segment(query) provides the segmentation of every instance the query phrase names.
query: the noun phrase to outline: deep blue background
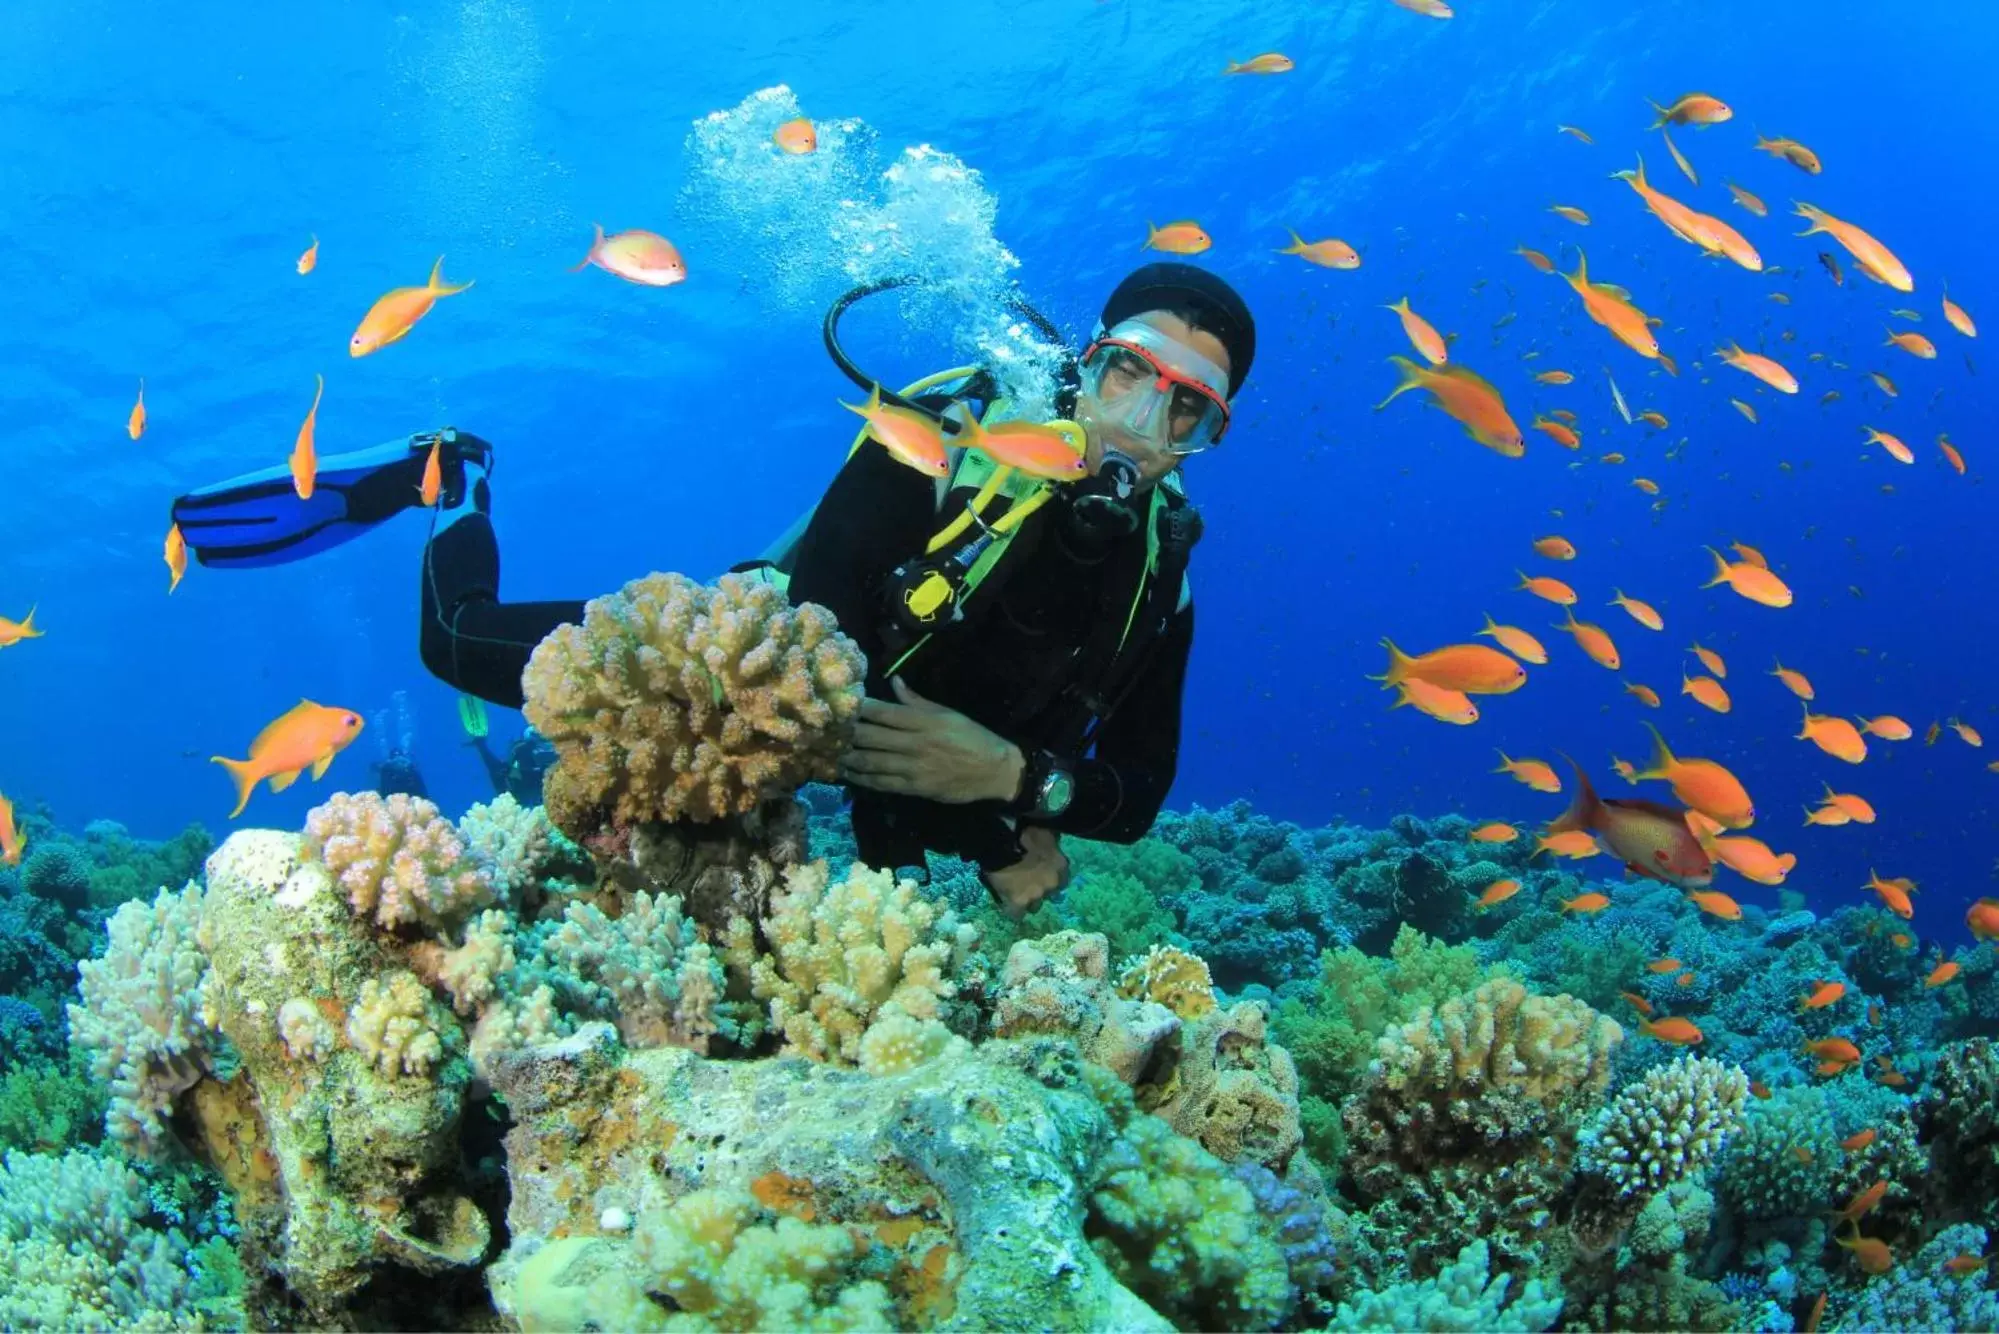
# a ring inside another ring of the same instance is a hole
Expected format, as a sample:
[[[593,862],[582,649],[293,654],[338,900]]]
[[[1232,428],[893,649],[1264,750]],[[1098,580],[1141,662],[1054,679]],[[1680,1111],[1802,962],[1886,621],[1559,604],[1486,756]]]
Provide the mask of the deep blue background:
[[[1999,333],[1999,289],[1987,240],[1996,100],[1985,64],[1999,21],[1970,5],[1465,3],[1443,24],[1378,1],[1293,5],[1066,0],[979,4],[585,6],[560,3],[177,5],[22,0],[0,12],[0,614],[38,603],[47,638],[0,653],[0,789],[76,823],[104,815],[151,833],[227,813],[228,783],[206,756],[233,752],[301,694],[371,713],[408,689],[432,786],[454,808],[485,794],[445,690],[415,660],[417,517],[306,566],[231,576],[196,569],[170,600],[158,554],[168,500],[180,489],[284,458],[320,371],[323,454],[451,421],[500,443],[497,516],[511,597],[590,596],[657,567],[708,575],[755,551],[818,494],[852,432],[810,308],[759,299],[788,256],[747,250],[681,207],[690,123],[783,81],[815,117],[865,120],[884,153],[928,141],[982,171],[1025,293],[1081,338],[1109,284],[1139,259],[1145,222],[1196,217],[1260,317],[1261,352],[1226,449],[1188,469],[1210,523],[1195,574],[1201,619],[1176,805],[1242,797],[1301,822],[1460,810],[1531,823],[1558,806],[1488,773],[1496,755],[1576,754],[1613,794],[1608,757],[1643,758],[1646,715],[1681,749],[1732,764],[1766,812],[1755,833],[1803,858],[1793,882],[1820,906],[1855,900],[1870,865],[1923,882],[1923,925],[1945,927],[1990,883],[1998,748],[1988,491],[1994,370],[1939,318],[1943,286]],[[1404,341],[1383,304],[1406,293],[1527,421],[1536,407],[1571,406],[1590,432],[1577,456],[1533,434],[1526,459],[1499,459],[1409,394],[1376,416]],[[1380,636],[1416,650],[1470,635],[1486,611],[1543,635],[1555,661],[1466,730],[1383,709]],[[1813,677],[1824,709],[1978,722],[1996,745],[1884,746],[1853,770],[1796,741],[1799,708],[1768,673],[1774,654]],[[1669,381],[1580,316],[1574,294],[1508,252],[1581,243],[1597,279],[1628,285],[1686,374]],[[1834,289],[1784,209],[1796,197],[1854,219],[1892,245],[1918,278],[1908,299],[1857,278]],[[1667,707],[1645,715],[1513,585],[1517,566],[1567,577]],[[1658,186],[1741,227],[1781,276],[1703,260],[1607,175],[1643,151]],[[445,303],[404,343],[357,363],[342,348],[362,310],[386,287],[419,281],[437,254],[475,290]],[[597,221],[672,235],[694,276],[663,293],[570,272]],[[1704,591],[1707,543],[1760,545],[1799,594],[1784,612]],[[1696,190],[1672,169],[1644,104],[1694,87],[1732,102],[1734,122],[1677,140],[1704,175]],[[1719,718],[1672,694],[1694,638],[1729,656],[1736,711]],[[1779,355],[1805,386],[1783,401],[1709,355],[1726,338]],[[1823,778],[1876,802],[1876,827],[1799,828]],[[1356,244],[1363,269],[1331,273],[1276,254],[1287,227]],[[1927,364],[1881,345],[1889,308],[1916,307],[1942,356]],[[1753,127],[1809,142],[1827,164],[1817,180],[1751,149]],[[1672,418],[1663,435],[1616,422],[1601,377],[1608,365],[1633,403]],[[256,796],[247,819],[291,826],[324,786]],[[1223,63],[1275,48],[1298,61],[1288,76],[1222,79]],[[1654,636],[1604,604],[1615,585],[1660,607],[1669,626]],[[1912,469],[1860,448],[1863,422],[1900,433],[1919,453]],[[364,736],[326,784],[364,786],[377,741]],[[1543,533],[1568,535],[1583,556],[1557,569],[1527,549]],[[138,445],[121,428],[142,374],[153,426]],[[1725,177],[1762,194],[1774,216],[1758,221],[1727,201]],[[1967,479],[1942,466],[1938,429],[1972,460]],[[309,232],[323,240],[319,272],[291,273]],[[1863,378],[1878,366],[1905,389],[1888,403]],[[1556,201],[1590,210],[1587,230],[1545,212]],[[1640,472],[1663,486],[1663,513],[1628,483]],[[1532,384],[1548,366],[1578,374],[1566,390]]]

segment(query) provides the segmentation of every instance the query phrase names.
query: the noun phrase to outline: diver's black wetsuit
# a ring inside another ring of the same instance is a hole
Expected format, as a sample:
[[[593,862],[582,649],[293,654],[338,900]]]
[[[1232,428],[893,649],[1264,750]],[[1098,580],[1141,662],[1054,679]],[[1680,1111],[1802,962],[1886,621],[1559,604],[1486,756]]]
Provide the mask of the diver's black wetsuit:
[[[1059,832],[1116,842],[1134,842],[1151,826],[1175,777],[1181,722],[1181,694],[1193,633],[1193,607],[1179,605],[1179,572],[1141,612],[1126,648],[1107,671],[1147,557],[1143,530],[1104,544],[1074,538],[1058,501],[1023,522],[1011,549],[975,595],[967,621],[944,629],[907,664],[902,675],[920,694],[975,719],[1031,755],[1045,748],[1063,759],[1075,778],[1074,796],[1063,814],[1044,823]],[[888,572],[923,549],[940,524],[932,481],[878,447],[857,449],[832,483],[796,548],[788,595],[828,607],[869,658],[868,694],[893,699],[882,669],[894,658],[884,641],[882,588]],[[521,674],[535,645],[559,624],[582,620],[581,602],[500,603],[498,547],[486,516],[474,513],[441,532],[425,551],[421,651],[426,667],[452,685],[501,705],[521,705]],[[925,849],[959,854],[990,870],[1013,864],[1022,855],[1002,801],[953,805],[854,788],[853,817],[862,861],[878,866],[922,865]],[[1102,692],[1100,702],[1064,690],[1080,684]]]

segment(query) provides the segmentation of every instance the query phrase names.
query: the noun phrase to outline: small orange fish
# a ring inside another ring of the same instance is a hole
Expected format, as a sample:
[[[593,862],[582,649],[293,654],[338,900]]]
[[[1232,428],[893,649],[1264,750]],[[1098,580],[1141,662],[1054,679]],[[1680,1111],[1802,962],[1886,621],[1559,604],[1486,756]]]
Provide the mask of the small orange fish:
[[[1606,464],[1623,464],[1626,460],[1626,456],[1620,452],[1606,452],[1599,460]]]
[[[436,506],[442,485],[440,442],[434,441],[429,452],[418,489],[420,500],[425,507]]]
[[[1586,226],[1591,225],[1591,219],[1585,211],[1577,207],[1565,205],[1550,206],[1549,211],[1576,224]]]
[[[1954,961],[1946,961],[1938,964],[1925,978],[1924,985],[1926,989],[1933,989],[1947,984],[1957,977],[1961,970],[1960,964]]]
[[[1575,860],[1579,860],[1598,855],[1602,852],[1601,846],[1587,830],[1577,829],[1565,829],[1554,833],[1537,836],[1535,851],[1530,856],[1545,852],[1552,856]]]
[[[1644,477],[1637,477],[1632,479],[1631,485],[1650,495],[1658,496],[1660,488],[1657,483],[1651,479]]]
[[[1937,354],[1934,343],[1922,334],[1911,331],[1898,332],[1890,329],[1886,343],[1897,346],[1921,359],[1935,359]]]
[[[143,397],[144,385],[143,377],[140,377],[136,401],[128,416],[127,435],[134,441],[138,441],[146,430],[147,415]]]
[[[1881,715],[1874,718],[1857,720],[1860,730],[1888,741],[1902,741],[1910,739],[1913,734],[1911,727],[1907,722],[1895,715]]]
[[[1630,1004],[1640,1015],[1651,1016],[1654,1012],[1653,1006],[1643,997],[1629,991],[1620,991],[1619,996]]]
[[[1912,882],[1902,878],[1886,880],[1870,869],[1870,879],[1864,887],[1875,891],[1888,909],[1905,920],[1911,920],[1913,916],[1913,906],[1910,894],[1914,887]],[[1973,934],[1978,935],[1977,929],[1974,925]]]
[[[1609,605],[1621,607],[1633,619],[1646,628],[1655,631],[1663,631],[1663,619],[1655,609],[1645,602],[1627,597],[1618,589],[1614,589],[1614,596]]]
[[[1960,737],[1967,744],[1975,748],[1982,747],[1982,736],[1975,728],[1959,719],[1951,718],[1947,723]]]
[[[1733,114],[1732,109],[1722,101],[1702,92],[1689,92],[1668,106],[1650,103],[1658,117],[1650,128],[1661,129],[1668,125],[1691,125],[1702,128],[1729,120]]]
[[[1600,892],[1589,892],[1562,902],[1562,911],[1586,914],[1594,914],[1609,906],[1610,901],[1607,895]]]
[[[1915,460],[1913,451],[1895,435],[1869,427],[1863,427],[1867,434],[1867,443],[1878,443],[1897,461],[1904,464],[1913,464]]]
[[[25,840],[16,823],[12,801],[0,794],[0,866],[17,866],[22,858]]]
[[[1700,911],[1728,921],[1739,921],[1742,917],[1742,911],[1738,902],[1727,894],[1719,891],[1698,891],[1689,893],[1688,898]]]
[[[1395,687],[1413,678],[1450,690],[1471,694],[1507,694],[1521,687],[1526,682],[1526,672],[1519,662],[1497,650],[1481,645],[1453,644],[1413,657],[1403,652],[1390,639],[1381,640],[1389,655],[1388,669],[1381,675],[1368,677],[1384,683],[1383,689]]]
[[[1850,1152],[1857,1152],[1864,1149],[1874,1142],[1878,1133],[1876,1129],[1870,1127],[1854,1134],[1839,1142],[1843,1150]]]
[[[1868,233],[1807,203],[1796,202],[1794,212],[1812,223],[1801,236],[1823,233],[1829,234],[1850,253],[1864,274],[1874,280],[1902,292],[1913,291],[1913,280],[1907,269],[1891,251]]]
[[[1576,549],[1567,539],[1560,536],[1550,536],[1534,540],[1532,545],[1536,553],[1548,558],[1567,561],[1576,558]]]
[[[1945,1262],[1942,1268],[1951,1277],[1961,1277],[1982,1269],[1989,1263],[1988,1259],[1965,1251]]]
[[[1743,598],[1771,608],[1783,608],[1792,605],[1794,595],[1786,583],[1767,567],[1753,565],[1746,562],[1731,563],[1716,549],[1707,547],[1717,566],[1714,575],[1702,588],[1711,588],[1724,583]]]
[[[1212,247],[1212,238],[1196,221],[1182,219],[1159,228],[1147,222],[1147,237],[1143,247],[1173,254],[1189,255],[1202,253]],[[1307,248],[1293,233],[1298,248],[1283,253],[1304,253]]]
[[[26,615],[17,622],[0,615],[0,648],[11,647],[27,639],[43,637],[44,632],[36,627],[34,621],[36,607],[32,605]]]
[[[607,236],[601,224],[594,224],[594,239],[586,255],[570,272],[577,272],[592,265],[630,283],[657,288],[672,286],[685,280],[688,274],[686,263],[675,245],[665,237],[648,230],[635,228]]]
[[[1845,762],[1857,764],[1865,760],[1867,751],[1866,743],[1856,727],[1846,719],[1828,715],[1813,715],[1805,704],[1803,728],[1796,738],[1810,740],[1825,753]]]
[[[1899,389],[1891,379],[1883,373],[1870,371],[1869,376],[1881,390],[1890,397],[1899,397]]]
[[[1801,1328],[1803,1334],[1819,1334],[1820,1323],[1823,1317],[1829,1294],[1822,1291],[1815,1299]]]
[[[1984,940],[1999,938],[1999,899],[1979,898],[1967,911],[1966,923],[1975,939]]]
[[[1808,1040],[1803,1043],[1803,1051],[1824,1060],[1833,1060],[1853,1064],[1862,1058],[1858,1048],[1849,1040],[1837,1036],[1814,1040]]]
[[[1579,425],[1579,419],[1574,412],[1558,408],[1549,410],[1547,416],[1561,421],[1566,424],[1573,427]],[[1560,513],[1556,511],[1556,517],[1561,517]]]
[[[1751,424],[1756,424],[1759,420],[1755,409],[1749,404],[1738,398],[1731,398],[1730,402]]]
[[[1844,1207],[1837,1211],[1836,1217],[1848,1222],[1855,1222],[1878,1205],[1887,1193],[1889,1184],[1885,1179],[1855,1194]]]
[[[1791,1155],[1800,1163],[1809,1164],[1813,1161],[1814,1156],[1808,1147],[1793,1145],[1790,1150]]]
[[[1534,428],[1539,430],[1566,448],[1573,449],[1579,448],[1580,438],[1575,430],[1561,422],[1545,416],[1537,416],[1531,424]]]
[[[1545,648],[1534,636],[1516,627],[1496,624],[1487,613],[1485,628],[1476,633],[1482,636],[1491,636],[1506,650],[1522,660],[1535,665],[1545,664],[1548,660]]]
[[[1524,572],[1516,571],[1522,581],[1515,589],[1527,591],[1534,595],[1557,605],[1571,607],[1577,600],[1577,595],[1572,587],[1560,580],[1545,576],[1527,576]]]
[[[1823,1009],[1837,1002],[1846,992],[1846,984],[1830,981],[1823,981],[1817,983],[1807,995],[1801,999],[1798,1007],[1799,1011]]]
[[[1448,359],[1448,350],[1445,341],[1431,324],[1411,309],[1409,298],[1405,297],[1385,308],[1398,314],[1404,331],[1412,346],[1433,366],[1445,364]]]
[[[1008,420],[988,426],[969,413],[964,422],[967,447],[975,448],[1000,464],[1035,478],[1065,482],[1074,481],[1087,474],[1087,462],[1066,433],[1053,427],[1023,420]]]
[[[1845,811],[1835,806],[1822,806],[1817,808],[1807,808],[1805,824],[1809,826],[1836,827],[1851,824],[1851,816]]]
[[[1841,811],[1852,821],[1867,824],[1875,823],[1876,813],[1870,802],[1856,794],[1837,793],[1826,783],[1822,802]]]
[[[1909,1079],[1883,1058],[1878,1058],[1882,1068],[1878,1071],[1870,1074],[1870,1078],[1875,1082],[1884,1086],[1898,1088],[1907,1087]]]
[[[1727,187],[1738,204],[1756,216],[1765,218],[1768,213],[1767,207],[1759,197],[1745,189],[1736,185],[1732,182],[1727,182]]]
[[[1675,958],[1665,958],[1645,964],[1647,971],[1655,974],[1662,975],[1677,971],[1683,967],[1682,962]]]
[[[1975,325],[1968,313],[1960,306],[1949,298],[1946,293],[1942,298],[1942,309],[1947,322],[1962,335],[1974,339],[1977,335]]]
[[[1851,1063],[1839,1060],[1826,1060],[1818,1063],[1814,1068],[1814,1074],[1822,1078],[1835,1077],[1844,1073],[1851,1068]]]
[[[309,768],[314,779],[320,778],[335,757],[359,735],[363,725],[360,715],[350,710],[326,707],[303,699],[299,704],[264,728],[250,746],[249,758],[238,761],[215,755],[210,761],[223,765],[236,786],[238,800],[230,818],[240,815],[258,781],[269,779],[272,792],[282,792]]]
[[[1223,71],[1225,75],[1244,74],[1254,74],[1263,75],[1290,72],[1295,68],[1295,61],[1280,53],[1272,52],[1258,55],[1245,62],[1230,62]]]
[[[1937,442],[1939,448],[1952,468],[1961,476],[1966,473],[1966,464],[1961,452],[1950,442],[1944,434],[1940,433]]]
[[[1750,1082],[1750,1093],[1759,1100],[1770,1100],[1774,1095],[1769,1086],[1760,1080]]]
[[[1690,1020],[1678,1016],[1657,1020],[1642,1017],[1638,1025],[1645,1034],[1672,1045],[1698,1045],[1703,1039],[1704,1035],[1697,1025]]]
[[[1802,673],[1784,667],[1779,660],[1772,673],[1798,698],[1809,701],[1815,698],[1815,692],[1811,683]]]
[[[1419,712],[1436,720],[1454,725],[1469,725],[1479,721],[1479,712],[1466,693],[1413,677],[1397,683],[1398,699],[1391,709],[1412,705]]]
[[[301,276],[310,274],[316,267],[319,245],[316,235],[311,235],[309,247],[298,257],[295,266],[296,272]]]
[[[1656,708],[1662,707],[1660,698],[1654,690],[1648,686],[1638,683],[1624,682],[1624,691],[1636,698],[1647,707]]]
[[[1682,759],[1673,755],[1661,734],[1647,723],[1654,740],[1653,752],[1647,768],[1638,773],[1641,780],[1664,779],[1671,784],[1675,795],[1685,804],[1719,822],[1724,828],[1735,830],[1746,828],[1754,822],[1754,805],[1740,781],[1725,767],[1709,759],[1699,758]]]
[[[1592,283],[1588,275],[1586,257],[1579,249],[1578,269],[1575,273],[1561,275],[1582,300],[1586,314],[1632,350],[1647,358],[1658,358],[1660,350],[1647,316],[1633,304],[1623,290],[1608,284]],[[1628,423],[1632,418],[1626,408],[1620,412]]]
[[[874,384],[867,404],[857,405],[841,402],[842,406],[866,420],[868,434],[883,445],[899,461],[930,477],[939,478],[949,474],[950,464],[939,426],[933,417],[881,401],[880,384]]]
[[[1738,344],[1731,343],[1726,347],[1718,350],[1715,355],[1725,364],[1748,373],[1781,393],[1796,395],[1799,387],[1796,377],[1779,363],[1770,358],[1743,350]]]
[[[786,154],[800,156],[814,153],[818,145],[816,130],[810,118],[798,117],[786,121],[778,126],[773,133],[773,143]]]
[[[1308,244],[1295,231],[1291,231],[1292,245],[1277,252],[1281,254],[1296,255],[1315,265],[1338,270],[1353,270],[1360,267],[1362,261],[1354,248],[1342,240],[1333,237]],[[1173,253],[1196,253],[1207,248],[1206,235],[1202,233],[1202,243],[1197,250],[1177,250]],[[1175,226],[1194,226],[1189,223]]]
[[[1555,627],[1570,633],[1578,645],[1593,661],[1609,670],[1617,670],[1621,665],[1621,656],[1610,636],[1598,625],[1576,621],[1571,606],[1565,610],[1565,622]]]
[[[1547,763],[1537,760],[1514,760],[1500,750],[1501,765],[1491,772],[1509,774],[1534,791],[1549,793],[1560,792],[1561,786],[1559,778]]]
[[[1557,386],[1572,384],[1574,380],[1573,374],[1565,370],[1552,369],[1546,371],[1538,372],[1534,377],[1539,383]]]
[[[1434,404],[1459,423],[1474,440],[1504,457],[1517,458],[1526,452],[1523,434],[1508,412],[1498,390],[1473,371],[1456,364],[1433,368],[1422,367],[1404,357],[1392,356],[1388,359],[1399,368],[1401,381],[1374,410],[1379,411],[1403,393],[1414,388],[1428,391]]]
[[[1552,261],[1540,251],[1517,245],[1513,253],[1521,256],[1541,273],[1555,273],[1555,267]],[[1572,377],[1559,380],[1549,380],[1544,382],[1558,384],[1569,383]]]
[[[1518,893],[1521,887],[1520,882],[1514,879],[1502,879],[1487,886],[1473,905],[1474,910],[1482,912],[1511,898]]]
[[[1732,708],[1732,701],[1721,683],[1709,677],[1689,677],[1683,672],[1682,694],[1692,696],[1696,702],[1717,713],[1729,713]]]
[[[1759,135],[1753,147],[1783,159],[1809,174],[1818,175],[1822,169],[1821,161],[1811,149],[1794,139],[1785,138],[1769,139]]]
[[[1636,767],[1628,761],[1613,756],[1611,763],[1613,769],[1625,782],[1636,785]]]
[[[316,452],[315,443],[316,413],[323,394],[323,376],[317,376],[315,397],[296,437],[294,449],[288,460],[296,494],[302,500],[309,500],[314,493],[316,482]]]
[[[187,565],[187,550],[184,538],[176,522],[172,523],[164,542],[163,555],[171,576],[169,595],[175,590],[185,573]]]
[[[1519,831],[1512,825],[1501,822],[1490,822],[1476,828],[1469,833],[1468,838],[1471,842],[1500,844],[1514,842],[1519,836]]]
[[[1690,988],[1694,983],[1697,977],[1696,973],[1690,970],[1682,973],[1674,979],[1676,986],[1680,988]]]
[[[439,256],[424,286],[396,288],[380,297],[366,314],[350,340],[350,357],[357,358],[368,355],[405,337],[419,320],[429,313],[438,298],[464,292],[473,286],[473,282],[455,285],[446,284],[442,278],[443,257]]]

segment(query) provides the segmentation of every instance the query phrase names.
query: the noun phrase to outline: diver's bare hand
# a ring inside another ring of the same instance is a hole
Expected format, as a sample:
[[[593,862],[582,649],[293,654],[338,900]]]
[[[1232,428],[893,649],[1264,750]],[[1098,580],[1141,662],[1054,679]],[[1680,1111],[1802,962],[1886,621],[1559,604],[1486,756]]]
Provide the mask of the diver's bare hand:
[[[1011,799],[1019,787],[1024,761],[1019,748],[965,715],[922,697],[897,677],[890,682],[899,702],[864,699],[850,748],[841,759],[841,778],[854,786],[952,804]]]
[[[1059,835],[1041,826],[1025,826],[1020,833],[1019,840],[1025,854],[1021,860],[1011,866],[983,873],[982,878],[1008,916],[1017,920],[1038,905],[1042,899],[1064,887],[1070,878],[1070,862],[1060,847]]]

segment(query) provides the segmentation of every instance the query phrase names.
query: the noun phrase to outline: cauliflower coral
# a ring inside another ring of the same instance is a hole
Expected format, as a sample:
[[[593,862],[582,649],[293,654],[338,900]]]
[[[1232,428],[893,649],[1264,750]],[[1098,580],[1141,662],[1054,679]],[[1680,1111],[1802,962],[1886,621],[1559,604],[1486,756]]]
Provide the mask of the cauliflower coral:
[[[559,761],[546,778],[544,796],[550,818],[573,838],[590,838],[651,822],[712,821],[749,812],[764,798],[812,779],[829,780],[863,695],[865,659],[828,610],[809,603],[794,609],[778,589],[755,579],[729,574],[706,586],[676,574],[653,574],[587,603],[582,624],[561,626],[537,647],[524,674],[525,716],[555,746]]]
[[[456,828],[429,800],[400,793],[384,798],[373,791],[354,794],[338,793],[308,814],[302,851],[306,859],[322,862],[357,914],[389,929],[416,926],[441,931],[494,899],[490,874],[470,858]]]

